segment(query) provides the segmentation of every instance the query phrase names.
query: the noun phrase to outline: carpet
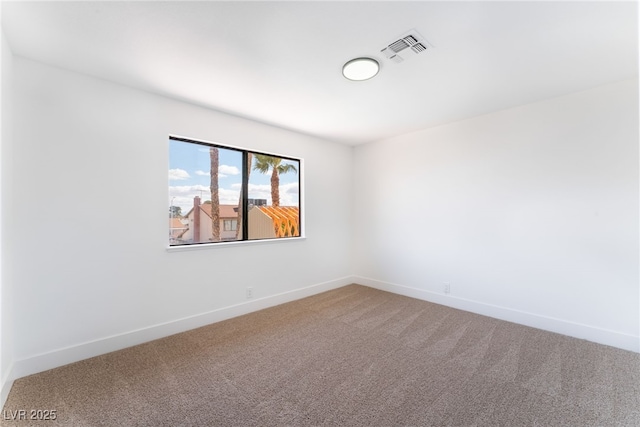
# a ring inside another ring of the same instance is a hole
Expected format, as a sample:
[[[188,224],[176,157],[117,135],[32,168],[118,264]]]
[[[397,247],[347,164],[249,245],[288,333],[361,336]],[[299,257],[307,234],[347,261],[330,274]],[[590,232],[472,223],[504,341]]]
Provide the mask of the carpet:
[[[31,410],[55,411],[55,420],[1,420],[3,426],[45,425],[50,426],[581,426],[640,426],[640,354],[564,336],[357,285],[352,285],[16,380],[4,407],[3,419],[24,409],[28,418]]]

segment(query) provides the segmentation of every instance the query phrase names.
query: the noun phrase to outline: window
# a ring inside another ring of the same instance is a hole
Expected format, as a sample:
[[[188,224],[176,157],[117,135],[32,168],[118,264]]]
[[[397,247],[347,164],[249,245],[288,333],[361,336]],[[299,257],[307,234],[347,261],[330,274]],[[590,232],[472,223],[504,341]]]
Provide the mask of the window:
[[[299,159],[174,137],[169,138],[169,245],[176,246],[237,241],[299,237],[301,233],[300,188],[301,163]]]

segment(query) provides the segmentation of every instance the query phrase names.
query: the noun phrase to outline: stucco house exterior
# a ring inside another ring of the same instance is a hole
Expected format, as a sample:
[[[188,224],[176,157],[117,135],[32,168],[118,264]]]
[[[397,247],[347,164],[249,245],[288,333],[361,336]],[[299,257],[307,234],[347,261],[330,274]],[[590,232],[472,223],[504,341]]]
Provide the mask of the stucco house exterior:
[[[177,243],[181,244],[190,243],[207,243],[213,241],[213,233],[211,207],[211,202],[200,204],[200,197],[196,196],[194,199],[194,207],[189,211],[185,217],[187,221],[187,228],[177,238]],[[236,239],[237,220],[238,218],[237,209],[237,205],[220,205],[220,237],[221,241]]]

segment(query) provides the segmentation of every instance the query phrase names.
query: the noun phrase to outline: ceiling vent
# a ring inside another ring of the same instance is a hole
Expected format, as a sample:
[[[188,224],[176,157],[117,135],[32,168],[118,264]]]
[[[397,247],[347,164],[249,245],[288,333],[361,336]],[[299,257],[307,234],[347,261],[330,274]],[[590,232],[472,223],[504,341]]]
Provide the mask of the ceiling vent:
[[[399,63],[416,55],[425,52],[430,46],[426,40],[416,31],[412,30],[403,36],[387,45],[385,48],[381,49],[381,51],[391,62]]]

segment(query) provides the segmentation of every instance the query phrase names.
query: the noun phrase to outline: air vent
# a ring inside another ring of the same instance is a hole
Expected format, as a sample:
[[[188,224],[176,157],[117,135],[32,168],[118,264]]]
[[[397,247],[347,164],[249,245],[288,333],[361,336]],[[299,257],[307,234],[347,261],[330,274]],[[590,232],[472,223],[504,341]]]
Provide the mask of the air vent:
[[[418,39],[413,35],[410,35],[403,38],[403,40],[404,40],[410,44],[412,45],[416,43],[418,43]]]
[[[400,63],[412,56],[419,54],[427,50],[429,44],[413,29],[398,39],[389,44],[384,48],[381,51],[389,60],[396,63]],[[398,54],[402,51],[402,56]],[[410,48],[409,51],[405,49]]]
[[[410,46],[409,45],[405,40],[401,39],[393,43],[388,46],[388,48],[392,50],[393,52],[397,53],[404,49],[405,49]]]

